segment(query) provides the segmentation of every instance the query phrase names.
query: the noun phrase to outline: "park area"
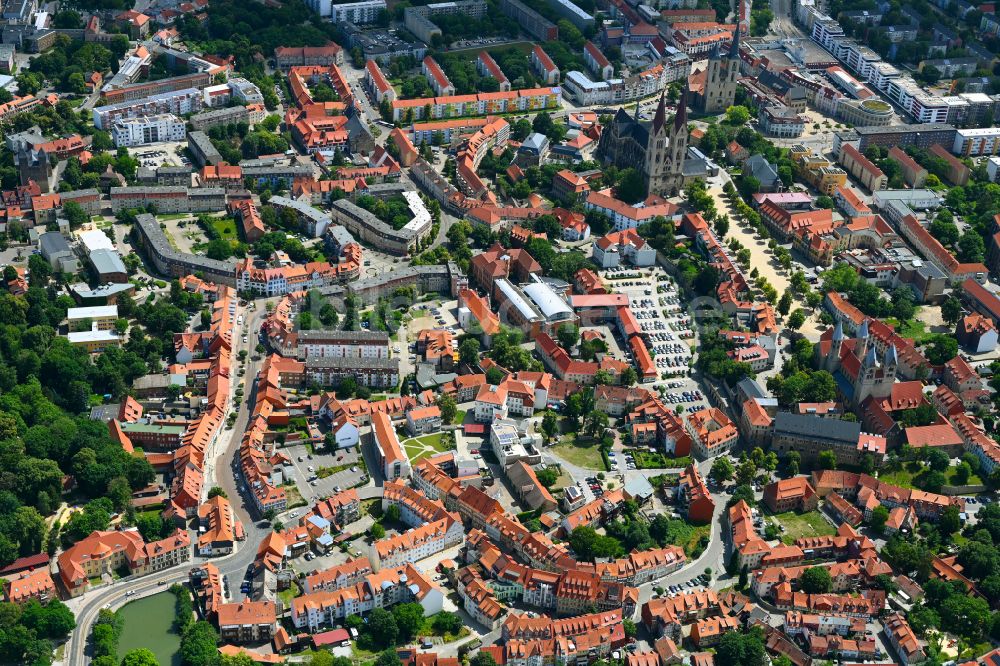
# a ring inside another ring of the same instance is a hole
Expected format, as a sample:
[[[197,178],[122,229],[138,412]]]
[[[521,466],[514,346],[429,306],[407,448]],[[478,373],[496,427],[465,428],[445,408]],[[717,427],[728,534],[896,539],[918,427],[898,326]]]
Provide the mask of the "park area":
[[[413,463],[436,454],[446,452],[450,449],[445,440],[444,433],[439,432],[430,435],[426,435],[409,439],[402,442],[403,447],[412,464]]]
[[[580,467],[597,471],[606,471],[598,440],[584,437],[578,437],[574,432],[564,436],[559,443],[551,447],[551,451],[557,456],[568,463]]]

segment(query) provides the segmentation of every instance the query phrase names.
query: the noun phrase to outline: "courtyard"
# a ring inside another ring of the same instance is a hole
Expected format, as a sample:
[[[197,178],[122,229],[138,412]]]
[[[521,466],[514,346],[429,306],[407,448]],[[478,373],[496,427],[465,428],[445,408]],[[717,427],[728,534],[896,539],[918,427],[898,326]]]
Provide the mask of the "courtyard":
[[[832,535],[836,533],[835,529],[817,509],[804,513],[788,512],[772,515],[771,518],[786,529],[781,536],[782,543],[791,544],[796,540],[802,538]]]

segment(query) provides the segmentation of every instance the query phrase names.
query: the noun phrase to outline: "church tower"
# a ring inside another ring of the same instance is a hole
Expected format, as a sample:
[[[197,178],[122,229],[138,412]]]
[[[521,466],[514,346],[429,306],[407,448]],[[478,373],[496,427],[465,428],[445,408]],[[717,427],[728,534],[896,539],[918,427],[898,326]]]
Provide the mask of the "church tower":
[[[676,113],[668,137],[669,142],[666,160],[666,179],[664,190],[670,196],[679,194],[683,186],[683,169],[687,154],[688,138],[687,117],[688,89],[685,85],[679,100]]]
[[[839,319],[835,326],[831,341],[831,346],[824,362],[824,368],[832,374],[839,367],[840,363],[841,350],[845,336],[844,336],[842,323]]]
[[[644,171],[646,178],[648,194],[661,194],[665,190],[667,183],[668,157],[668,126],[666,115],[665,95],[662,94],[651,126],[649,130],[647,144],[644,157]]]
[[[705,113],[721,113],[734,104],[741,64],[739,53],[740,29],[737,25],[731,47],[724,60],[721,50],[717,47],[712,51],[707,63],[704,86],[699,99],[699,110]]]

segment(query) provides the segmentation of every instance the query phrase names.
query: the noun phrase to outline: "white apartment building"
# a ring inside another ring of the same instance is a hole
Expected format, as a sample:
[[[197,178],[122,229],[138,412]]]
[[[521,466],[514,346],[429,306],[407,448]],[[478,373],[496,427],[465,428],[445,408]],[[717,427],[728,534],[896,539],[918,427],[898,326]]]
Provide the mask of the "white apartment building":
[[[300,358],[319,357],[352,358],[375,358],[382,359],[389,358],[389,339],[387,333],[378,331],[303,330],[298,332],[298,354]]]
[[[385,0],[366,0],[344,4],[335,4],[330,0],[306,0],[306,5],[322,17],[328,18],[335,23],[350,22],[356,24],[372,23],[377,19],[379,12],[388,9]]]
[[[168,113],[132,118],[120,118],[115,120],[112,126],[111,135],[116,147],[130,147],[170,141],[183,141],[186,135],[185,122],[176,116]]]
[[[373,542],[370,549],[370,559],[374,566],[378,568],[403,566],[408,563],[414,563],[461,543],[464,538],[464,531],[461,521],[451,516],[420,525],[400,534]]]
[[[264,104],[264,99],[260,90],[256,85],[244,78],[237,77],[228,79],[228,83],[233,99],[242,104]]]
[[[1000,128],[996,127],[976,129],[957,129],[951,152],[957,155],[971,157],[986,155],[995,155],[1000,153]]]
[[[370,575],[361,583],[341,590],[316,592],[297,597],[291,602],[291,618],[296,629],[307,629],[312,633],[325,626],[331,626],[335,621],[350,615],[361,615],[377,608],[387,608],[399,603],[421,603],[425,618],[441,611],[443,607],[443,593],[417,569],[408,564],[396,569],[385,569]]]
[[[201,91],[194,87],[151,96],[140,100],[132,100],[94,108],[91,113],[95,128],[108,131],[116,119],[123,118],[134,118],[162,114],[173,114],[179,116],[197,112],[202,110],[204,103]]]

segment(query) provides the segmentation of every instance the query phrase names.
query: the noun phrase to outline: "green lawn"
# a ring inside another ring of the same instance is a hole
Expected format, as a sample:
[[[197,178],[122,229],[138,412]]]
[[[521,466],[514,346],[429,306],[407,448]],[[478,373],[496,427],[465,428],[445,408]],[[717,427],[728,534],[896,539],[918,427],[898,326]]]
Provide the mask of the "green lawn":
[[[673,458],[666,456],[662,453],[658,452],[651,453],[647,451],[634,450],[633,455],[637,469],[654,469],[681,468],[690,465],[691,461],[690,457]]]
[[[807,537],[830,535],[835,534],[836,530],[818,511],[814,510],[800,515],[794,512],[787,512],[773,516],[786,530],[782,535],[782,541],[787,544],[791,544],[797,539]]]
[[[693,559],[699,556],[704,549],[703,538],[706,542],[711,534],[711,525],[694,525],[683,519],[669,519],[667,531],[667,541],[671,544],[682,547],[689,558]]]
[[[299,595],[299,591],[298,586],[293,581],[288,589],[279,592],[276,594],[286,607],[290,606],[292,599]]]
[[[454,425],[461,425],[464,421],[467,411],[468,410],[457,409],[456,412],[455,418],[453,422]]]
[[[911,461],[904,464],[899,471],[883,472],[879,474],[879,480],[885,483],[911,489],[918,489],[914,480],[926,471],[919,462]]]
[[[224,239],[237,239],[237,233],[235,219],[228,217],[224,217],[222,218],[217,218],[212,220],[211,225],[214,230]]]
[[[592,439],[578,440],[574,434],[570,434],[563,437],[562,441],[551,449],[553,453],[570,463],[585,468],[600,471],[605,471],[604,465],[599,446],[597,441]]]
[[[449,450],[442,440],[442,432],[409,439],[403,442],[403,447],[411,461],[415,462],[438,453],[443,453]]]
[[[176,213],[174,214],[158,214],[157,217],[158,220],[176,220],[183,219],[191,217],[191,214],[187,213]]]
[[[892,325],[901,337],[914,339],[915,344],[920,345],[935,334],[927,330],[925,323],[916,319],[915,318],[902,324],[895,318],[886,318],[886,323]]]

